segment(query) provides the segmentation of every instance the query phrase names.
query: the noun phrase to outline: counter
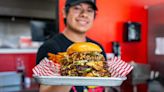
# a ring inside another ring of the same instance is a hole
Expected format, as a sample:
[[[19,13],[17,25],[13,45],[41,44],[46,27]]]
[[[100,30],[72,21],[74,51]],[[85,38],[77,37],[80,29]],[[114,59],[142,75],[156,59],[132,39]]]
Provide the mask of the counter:
[[[26,76],[31,77],[32,77],[32,69],[36,64],[36,57],[37,49],[11,49],[3,48],[5,49],[0,49],[0,63],[1,69],[0,67],[0,72],[13,71],[17,71],[17,68],[16,68],[18,60],[20,60],[24,63],[26,70],[25,68]]]
[[[3,86],[0,87],[0,92],[39,92],[39,84],[35,82],[37,81],[32,80],[34,79],[32,78],[31,78],[31,83],[28,84],[24,83],[26,84],[17,85]]]
[[[17,54],[24,53],[24,54],[28,53],[26,54],[31,53],[37,53],[38,48],[37,50],[36,48],[34,49],[30,49],[32,48],[28,49],[14,49],[8,48],[10,49],[5,48],[4,49],[0,49],[0,54]]]

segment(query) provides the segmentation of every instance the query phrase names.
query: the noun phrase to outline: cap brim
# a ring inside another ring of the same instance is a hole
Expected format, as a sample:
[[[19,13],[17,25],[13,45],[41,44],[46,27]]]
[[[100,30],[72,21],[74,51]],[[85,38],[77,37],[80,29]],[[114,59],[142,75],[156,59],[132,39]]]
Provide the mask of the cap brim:
[[[82,3],[87,3],[91,5],[92,5],[92,6],[94,10],[98,10],[98,9],[95,3],[87,0],[78,0],[73,3],[71,3],[71,7],[72,5],[76,5]]]

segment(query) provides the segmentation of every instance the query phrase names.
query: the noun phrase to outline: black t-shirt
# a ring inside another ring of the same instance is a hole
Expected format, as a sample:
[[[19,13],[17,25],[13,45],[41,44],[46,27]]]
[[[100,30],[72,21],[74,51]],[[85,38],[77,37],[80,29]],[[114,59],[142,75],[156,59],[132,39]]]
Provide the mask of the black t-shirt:
[[[57,54],[59,52],[65,52],[68,47],[72,44],[75,43],[71,41],[67,38],[61,33],[54,36],[54,37],[46,41],[39,49],[37,53],[37,57],[36,62],[38,65],[39,63],[43,58],[49,56],[47,55],[49,52],[52,53]],[[100,46],[103,51],[102,52],[102,53],[106,59],[106,56],[103,48],[100,44],[95,41],[90,39],[90,38],[87,37],[87,42],[92,42]]]
[[[59,52],[65,52],[68,47],[72,44],[75,43],[71,41],[67,38],[61,33],[54,36],[54,37],[46,41],[39,49],[37,53],[36,63],[39,64],[39,63],[44,57],[48,57],[48,55],[46,55],[50,52],[51,53],[57,54]],[[105,52],[103,48],[100,44],[93,40],[87,37],[86,40],[87,38],[87,42],[92,42],[100,46],[103,51],[102,52],[102,53],[106,59],[106,57]],[[76,86],[76,88],[77,92],[83,92],[83,87],[79,86]],[[71,92],[73,92],[72,89]]]

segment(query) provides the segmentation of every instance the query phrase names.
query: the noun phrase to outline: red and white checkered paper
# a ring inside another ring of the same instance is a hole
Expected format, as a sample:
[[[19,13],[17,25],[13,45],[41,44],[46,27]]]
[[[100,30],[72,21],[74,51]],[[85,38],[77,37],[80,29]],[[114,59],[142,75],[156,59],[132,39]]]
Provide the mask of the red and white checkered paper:
[[[34,74],[34,75],[39,76],[60,76],[60,65],[58,63],[54,63],[54,62],[46,58],[42,59],[40,63],[33,68],[32,70]]]
[[[108,69],[111,74],[112,77],[126,77],[126,75],[130,73],[130,72],[133,68],[133,66],[129,64],[117,57],[116,57],[112,58],[112,59],[107,61],[109,68]]]
[[[49,60],[46,58],[44,58],[38,65],[33,68],[33,71],[34,75],[41,76],[61,76],[60,73],[60,66],[59,64],[52,62],[54,61]],[[116,57],[112,58],[113,59],[107,61],[107,63],[109,67],[108,69],[111,74],[111,77],[126,77],[126,76],[133,68],[133,66],[125,62],[119,58]]]

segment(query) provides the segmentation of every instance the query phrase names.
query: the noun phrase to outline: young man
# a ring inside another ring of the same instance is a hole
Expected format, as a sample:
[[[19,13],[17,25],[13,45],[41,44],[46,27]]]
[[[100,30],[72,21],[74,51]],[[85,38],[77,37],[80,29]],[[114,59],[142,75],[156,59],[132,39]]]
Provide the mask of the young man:
[[[86,36],[86,32],[92,27],[94,20],[96,16],[97,7],[94,1],[95,0],[67,0],[65,6],[64,12],[63,13],[65,20],[66,27],[63,33],[60,33],[56,35],[51,39],[50,39],[43,44],[39,49],[38,53],[37,54],[37,64],[45,57],[47,57],[47,53],[50,52],[56,54],[59,52],[65,52],[68,47],[75,42],[92,42],[97,44],[103,49],[101,45],[87,37]],[[56,86],[40,85],[40,92],[69,92],[71,88],[71,86]],[[83,92],[83,87],[76,87],[77,92]],[[106,57],[105,54],[104,50],[102,54]]]

